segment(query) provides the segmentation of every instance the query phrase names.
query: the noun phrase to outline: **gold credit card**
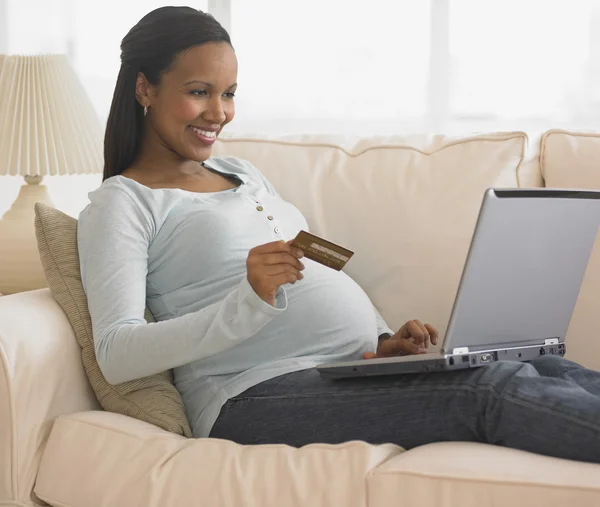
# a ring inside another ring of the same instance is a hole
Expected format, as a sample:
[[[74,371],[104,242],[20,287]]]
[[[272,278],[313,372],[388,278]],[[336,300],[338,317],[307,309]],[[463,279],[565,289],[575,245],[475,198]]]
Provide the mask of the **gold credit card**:
[[[302,250],[307,258],[339,271],[342,269],[354,254],[353,252],[305,231],[300,231],[294,240],[292,241],[291,246]]]

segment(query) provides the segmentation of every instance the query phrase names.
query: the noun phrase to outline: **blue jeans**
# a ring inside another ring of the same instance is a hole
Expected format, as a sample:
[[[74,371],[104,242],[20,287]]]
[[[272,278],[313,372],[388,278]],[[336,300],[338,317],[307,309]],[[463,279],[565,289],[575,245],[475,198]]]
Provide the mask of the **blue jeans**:
[[[529,363],[499,362],[480,368],[449,372],[335,380],[323,380],[315,369],[292,373],[264,382],[229,400],[224,406],[211,432],[210,437],[232,440],[244,444],[282,443],[298,446],[316,442],[339,443],[351,440],[363,440],[374,444],[391,442],[408,449],[428,443],[446,441],[468,441],[489,443],[562,458],[600,463],[600,374],[558,356],[543,356]]]

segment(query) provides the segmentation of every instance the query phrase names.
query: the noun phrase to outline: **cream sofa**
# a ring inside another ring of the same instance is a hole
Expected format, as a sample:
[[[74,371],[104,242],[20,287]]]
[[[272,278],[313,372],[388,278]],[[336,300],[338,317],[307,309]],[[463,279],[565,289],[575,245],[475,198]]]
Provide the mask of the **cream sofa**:
[[[66,318],[47,289],[0,297],[0,506],[51,505],[64,507],[219,506],[363,506],[476,507],[497,506],[526,507],[600,506],[600,465],[561,460],[482,444],[460,443],[431,444],[405,452],[397,446],[351,442],[337,446],[315,444],[297,450],[281,445],[245,447],[227,441],[185,439],[138,420],[100,411],[83,371],[78,346]],[[397,327],[409,318],[419,318],[435,324],[444,332],[483,192],[488,187],[542,186],[600,188],[600,137],[554,131],[539,137],[517,132],[452,139],[441,136],[420,136],[412,138],[342,139],[318,137],[224,139],[215,145],[215,155],[233,154],[250,160],[260,167],[284,196],[303,210],[314,232],[356,251],[346,270],[365,288],[390,325]],[[594,251],[567,337],[568,357],[600,370],[600,248]]]

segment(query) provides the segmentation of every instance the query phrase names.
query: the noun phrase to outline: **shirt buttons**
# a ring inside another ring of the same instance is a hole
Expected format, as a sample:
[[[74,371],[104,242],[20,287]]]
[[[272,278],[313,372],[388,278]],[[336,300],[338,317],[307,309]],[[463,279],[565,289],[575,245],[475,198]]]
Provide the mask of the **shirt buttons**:
[[[259,206],[256,207],[257,211],[263,211],[264,209],[263,207],[259,205]]]
[[[280,229],[277,227],[275,227],[274,230],[275,234],[279,234],[280,233]]]
[[[273,216],[269,215],[268,217],[267,215],[267,219],[272,221],[273,220]]]

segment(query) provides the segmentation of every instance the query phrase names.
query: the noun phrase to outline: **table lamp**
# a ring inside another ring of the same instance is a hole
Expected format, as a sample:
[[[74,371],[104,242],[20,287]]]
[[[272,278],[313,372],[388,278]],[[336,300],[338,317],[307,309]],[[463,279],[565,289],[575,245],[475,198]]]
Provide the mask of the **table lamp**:
[[[0,294],[8,294],[45,287],[46,283],[38,253],[34,227],[34,203],[39,202],[52,203],[46,186],[42,184],[44,176],[102,173],[102,125],[90,101],[65,55],[0,55],[0,186],[4,175],[22,176],[25,182],[13,204],[0,220]]]

